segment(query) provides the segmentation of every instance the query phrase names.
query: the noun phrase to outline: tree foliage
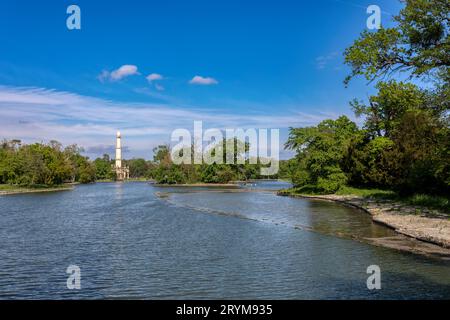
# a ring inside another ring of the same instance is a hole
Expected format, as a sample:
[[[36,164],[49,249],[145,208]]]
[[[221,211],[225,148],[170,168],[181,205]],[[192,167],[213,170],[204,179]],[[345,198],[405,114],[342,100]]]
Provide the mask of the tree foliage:
[[[194,145],[178,151],[181,156],[183,152],[190,152],[191,156],[191,164],[175,164],[172,160],[168,146],[160,146],[154,149],[154,166],[149,172],[150,177],[156,180],[156,182],[163,184],[204,183],[227,183],[231,181],[242,181],[259,178],[261,165],[259,162],[255,164],[250,164],[247,156],[250,149],[250,144],[234,138],[227,140],[223,139],[209,149],[204,151],[203,155],[210,154],[213,159],[217,153],[221,155],[220,163],[207,163],[203,162],[199,164],[194,164]],[[227,163],[227,147],[230,152],[231,163]],[[244,163],[238,163],[238,159],[242,159]]]
[[[345,116],[341,116],[336,120],[328,120],[322,121],[317,127],[295,128],[291,128],[286,147],[294,150],[298,153],[296,157],[298,164],[297,170],[293,174],[292,179],[294,184],[302,186],[309,185],[313,185],[320,192],[330,193],[337,190],[346,183],[346,177],[340,166],[344,153],[353,135],[357,133],[358,129],[355,123],[351,121]]]
[[[357,117],[361,117],[364,123],[361,129],[344,117],[334,120],[325,120],[315,127],[303,128],[291,128],[286,147],[297,151],[295,167],[290,173],[292,180],[297,187],[312,189],[317,192],[331,193],[346,185],[392,189],[402,194],[426,193],[431,194],[450,194],[450,184],[449,78],[450,53],[449,40],[449,21],[450,3],[446,0],[405,0],[405,6],[395,18],[396,27],[370,32],[365,31],[345,52],[345,61],[351,68],[351,73],[345,80],[346,85],[351,78],[362,75],[371,81],[384,78],[376,84],[377,94],[369,97],[367,102],[354,100],[350,103]],[[394,76],[396,71],[407,71],[411,77],[430,80],[426,88],[421,88],[412,83],[383,79]]]
[[[4,140],[0,147],[0,183],[24,186],[35,186],[39,185],[52,186],[61,184],[65,182],[80,182],[85,183],[95,181],[95,166],[89,162],[87,158],[80,155],[81,149],[74,145],[63,148],[61,144],[56,141],[52,141],[48,144],[38,143],[23,145],[17,140],[8,141]]]
[[[446,0],[405,0],[406,5],[394,19],[398,24],[392,28],[382,28],[374,32],[364,31],[356,41],[345,52],[345,63],[351,67],[351,73],[345,80],[346,85],[355,76],[363,75],[367,79],[372,81],[381,76],[391,75],[397,71],[408,71],[412,77],[435,76],[448,83],[450,62],[450,41],[449,37],[450,23],[449,13],[450,9],[450,2]]]
[[[109,154],[104,154],[102,158],[98,158],[94,160],[94,164],[96,169],[96,179],[101,180],[107,180],[114,179],[115,175],[112,169],[113,163],[110,158]]]

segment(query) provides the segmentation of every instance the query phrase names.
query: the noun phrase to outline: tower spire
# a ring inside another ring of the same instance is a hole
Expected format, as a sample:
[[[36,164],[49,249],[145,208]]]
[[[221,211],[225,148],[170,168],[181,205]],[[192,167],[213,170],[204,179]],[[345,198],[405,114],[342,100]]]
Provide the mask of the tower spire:
[[[120,181],[125,180],[129,178],[129,169],[127,166],[123,166],[122,163],[122,154],[121,139],[121,135],[120,131],[117,131],[116,138],[116,146],[115,161],[114,170],[116,174],[116,179]]]
[[[121,164],[122,158],[121,141],[121,135],[120,131],[117,131],[116,140],[116,151],[115,164],[116,168],[121,168],[122,166],[122,162]]]

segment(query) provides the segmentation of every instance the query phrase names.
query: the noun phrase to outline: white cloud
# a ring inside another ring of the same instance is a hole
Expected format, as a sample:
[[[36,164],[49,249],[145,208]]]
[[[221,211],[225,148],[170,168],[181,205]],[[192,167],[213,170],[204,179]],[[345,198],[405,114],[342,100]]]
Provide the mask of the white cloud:
[[[163,78],[164,77],[160,74],[154,73],[150,74],[145,78],[150,82],[157,80],[162,80]]]
[[[326,68],[328,64],[334,60],[338,57],[338,52],[331,52],[330,54],[322,56],[318,56],[315,60],[316,60],[316,64],[317,68],[321,70]]]
[[[103,70],[97,77],[98,80],[103,83],[107,80],[110,79],[110,72],[106,70]]]
[[[197,75],[196,74],[189,82],[190,84],[203,85],[209,85],[218,84],[218,82],[216,79],[209,77],[204,77]]]
[[[163,86],[157,83],[156,82],[156,81],[163,80],[164,78],[161,74],[155,73],[151,73],[153,74],[149,74],[146,78],[150,84],[154,86],[154,88],[158,91],[164,91],[165,89]]]
[[[104,70],[98,77],[98,78],[102,83],[106,80],[114,81],[118,81],[126,77],[139,74],[137,66],[133,65],[122,65],[121,67],[111,72]]]
[[[134,65],[123,65],[118,69],[111,72],[111,79],[114,80],[119,80],[125,77],[138,74],[138,68]]]
[[[115,132],[119,129],[124,133],[124,142],[130,149],[132,156],[136,155],[150,157],[152,148],[161,143],[170,142],[170,135],[174,129],[181,128],[192,130],[193,120],[203,120],[205,128],[283,128],[313,125],[327,118],[334,117],[329,114],[308,114],[297,112],[288,113],[281,116],[269,113],[258,113],[248,114],[225,112],[218,109],[210,109],[188,108],[184,105],[177,102],[145,104],[141,103],[121,103],[73,93],[42,88],[28,87],[13,87],[0,85],[0,139],[21,139],[25,142],[48,141],[55,138],[65,145],[75,143],[88,149],[99,145],[109,145],[114,143]]]

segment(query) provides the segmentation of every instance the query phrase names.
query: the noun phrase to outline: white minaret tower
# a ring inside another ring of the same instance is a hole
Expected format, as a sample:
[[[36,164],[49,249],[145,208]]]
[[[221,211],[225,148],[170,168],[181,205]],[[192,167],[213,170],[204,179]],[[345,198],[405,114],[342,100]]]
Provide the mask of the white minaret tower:
[[[116,140],[116,148],[115,163],[115,167],[120,169],[121,167],[122,169],[122,161],[121,142],[121,135],[120,131],[117,131]]]
[[[116,138],[116,145],[115,164],[111,166],[113,166],[113,170],[115,171],[116,175],[116,180],[121,181],[129,179],[129,168],[125,165],[122,164],[122,158],[121,139],[121,135],[120,131],[117,131]]]

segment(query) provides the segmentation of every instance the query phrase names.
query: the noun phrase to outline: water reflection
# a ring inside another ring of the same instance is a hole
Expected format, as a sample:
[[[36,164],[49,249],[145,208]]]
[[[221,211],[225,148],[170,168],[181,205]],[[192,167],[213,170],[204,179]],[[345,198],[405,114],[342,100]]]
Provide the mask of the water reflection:
[[[118,182],[114,184],[116,199],[117,200],[122,200],[124,189],[123,184],[125,183],[123,182]]]

